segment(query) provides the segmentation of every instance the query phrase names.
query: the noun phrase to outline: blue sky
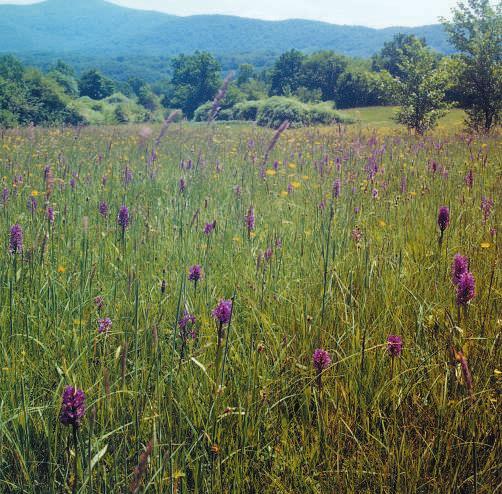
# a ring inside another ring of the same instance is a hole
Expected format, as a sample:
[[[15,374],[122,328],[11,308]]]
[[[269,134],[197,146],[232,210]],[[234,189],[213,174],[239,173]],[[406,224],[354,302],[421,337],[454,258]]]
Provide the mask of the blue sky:
[[[135,8],[157,10],[178,15],[205,14],[213,13],[226,14],[265,19],[275,19],[298,18],[315,19],[340,24],[355,24],[376,27],[383,27],[396,25],[413,26],[434,23],[438,22],[439,16],[449,16],[452,7],[456,5],[456,0],[272,0],[130,0],[109,0],[117,4]],[[27,4],[36,2],[32,0],[0,0],[0,4],[5,3]]]

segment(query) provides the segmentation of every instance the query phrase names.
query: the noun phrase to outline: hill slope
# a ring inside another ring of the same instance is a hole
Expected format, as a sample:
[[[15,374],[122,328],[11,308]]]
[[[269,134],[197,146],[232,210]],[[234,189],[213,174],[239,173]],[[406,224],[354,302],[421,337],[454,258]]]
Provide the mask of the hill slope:
[[[39,53],[69,54],[110,56],[147,54],[152,56],[188,53],[198,50],[207,50],[219,55],[226,55],[250,52],[271,52],[278,53],[294,48],[305,51],[331,49],[347,55],[363,57],[370,56],[397,32],[412,33],[425,38],[432,47],[441,52],[449,52],[450,48],[440,24],[415,28],[400,28],[374,29],[357,26],[344,26],[306,20],[266,21],[236,17],[212,15],[181,17],[154,12],[129,9],[99,0],[48,0],[42,3],[30,5],[0,5],[0,51],[20,54]]]

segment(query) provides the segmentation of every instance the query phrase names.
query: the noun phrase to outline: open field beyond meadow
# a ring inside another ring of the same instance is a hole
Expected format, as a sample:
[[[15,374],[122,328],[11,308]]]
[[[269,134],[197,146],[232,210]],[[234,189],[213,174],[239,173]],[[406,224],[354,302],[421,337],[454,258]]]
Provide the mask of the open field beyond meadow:
[[[502,143],[500,136],[474,137],[443,129],[421,139],[394,128],[335,127],[286,130],[268,153],[275,132],[251,126],[173,124],[156,143],[160,130],[128,126],[58,130],[16,129],[0,135],[0,162],[3,192],[0,201],[0,471],[0,493],[369,493],[495,493],[501,490],[501,312],[499,203],[502,179]]]

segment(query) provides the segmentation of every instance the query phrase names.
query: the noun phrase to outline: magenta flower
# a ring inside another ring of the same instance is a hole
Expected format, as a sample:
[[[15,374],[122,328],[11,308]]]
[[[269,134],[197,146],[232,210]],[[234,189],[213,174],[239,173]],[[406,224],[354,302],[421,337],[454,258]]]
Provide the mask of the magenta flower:
[[[469,271],[469,262],[468,258],[463,256],[457,253],[454,257],[451,270],[451,275],[453,284],[457,286],[459,285],[462,275]]]
[[[55,213],[53,208],[49,206],[47,209],[47,218],[50,224],[53,224],[55,219]]]
[[[483,217],[484,223],[486,223],[491,213],[494,203],[493,199],[487,198],[483,196],[482,199],[481,205],[481,209],[483,213]]]
[[[110,330],[112,326],[112,322],[110,318],[104,318],[98,320],[98,333],[103,334],[101,333],[106,333]]]
[[[475,296],[475,280],[473,274],[469,272],[465,272],[460,276],[459,281],[457,285],[457,289],[456,302],[458,306],[466,306]]]
[[[216,220],[211,223],[206,223],[204,230],[204,234],[207,235],[209,235],[215,230],[216,226]]]
[[[80,425],[85,414],[85,393],[81,390],[75,388],[71,386],[67,386],[64,390],[62,397],[62,404],[60,414],[60,422],[64,425],[68,426],[70,425],[77,429]]]
[[[18,224],[16,224],[11,227],[10,234],[10,240],[9,249],[11,254],[21,253],[23,249],[23,234],[22,227]]]
[[[341,181],[338,177],[334,182],[333,185],[333,196],[334,198],[338,198],[340,196],[341,186]]]
[[[449,225],[450,221],[450,212],[448,207],[444,206],[441,206],[439,210],[437,222],[441,232],[442,233],[446,230]]]
[[[399,357],[402,351],[403,347],[403,342],[401,337],[400,336],[390,335],[387,339],[387,351],[388,353],[392,358]]]
[[[119,213],[117,219],[118,224],[120,225],[123,231],[123,233],[128,226],[130,221],[130,216],[128,208],[124,205],[123,204],[120,208]]]
[[[101,216],[105,218],[108,216],[109,208],[107,203],[103,201],[99,203],[99,212]]]
[[[189,311],[184,311],[182,318],[178,321],[178,326],[180,330],[180,336],[184,341],[190,338],[194,339],[196,335],[193,328],[196,323],[196,317],[188,312]]]
[[[202,275],[202,267],[199,265],[195,265],[191,267],[190,266],[188,278],[190,282],[191,281],[192,281],[196,283],[201,279]]]
[[[326,350],[322,349],[316,349],[313,354],[313,365],[317,372],[317,374],[321,374],[323,371],[329,367],[332,361],[330,355]]]
[[[474,177],[472,169],[470,169],[466,176],[465,175],[464,181],[466,185],[469,189],[472,189],[473,185]]]
[[[254,230],[255,226],[255,219],[254,208],[251,206],[248,211],[245,217],[245,221],[248,232],[248,235]]]
[[[98,311],[101,311],[104,305],[104,298],[101,296],[97,296],[96,298],[95,296],[94,302]]]
[[[225,300],[223,298],[212,312],[212,316],[222,325],[227,324],[230,322],[233,307],[232,300]]]

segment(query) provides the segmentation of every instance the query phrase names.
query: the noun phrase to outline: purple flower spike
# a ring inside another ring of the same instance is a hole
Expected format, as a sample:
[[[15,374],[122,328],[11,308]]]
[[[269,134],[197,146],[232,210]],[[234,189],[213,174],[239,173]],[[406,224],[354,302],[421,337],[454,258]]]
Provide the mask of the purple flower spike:
[[[457,291],[456,302],[458,306],[466,306],[475,296],[475,280],[473,274],[469,272],[465,272],[460,276],[459,281],[457,287]]]
[[[316,349],[313,354],[313,364],[318,374],[321,374],[325,369],[329,367],[332,361],[330,355],[326,350],[322,349]]]
[[[98,322],[98,333],[103,334],[101,333],[106,333],[110,330],[112,326],[112,322],[110,318],[105,318],[103,319],[99,319]]]
[[[333,184],[333,196],[334,198],[338,198],[340,196],[341,186],[341,181],[339,178],[335,180]]]
[[[197,282],[201,279],[202,275],[202,267],[199,265],[195,265],[191,267],[190,268],[188,277],[189,281]]]
[[[128,227],[130,220],[130,215],[127,206],[123,205],[120,208],[117,220],[123,231]]]
[[[469,263],[468,258],[463,256],[457,253],[454,257],[451,270],[451,275],[453,284],[457,286],[459,285],[462,275],[469,271]]]
[[[98,311],[99,311],[103,308],[104,304],[104,298],[101,296],[97,296],[96,298],[95,296],[94,302]]]
[[[204,232],[205,235],[209,235],[215,230],[216,226],[216,220],[211,223],[208,223],[205,225]]]
[[[222,325],[227,324],[231,321],[230,320],[232,312],[232,300],[226,300],[222,299],[217,306],[212,312],[212,316]]]
[[[49,206],[47,209],[47,218],[50,224],[53,224],[55,219],[55,213],[53,208]]]
[[[387,351],[389,355],[393,358],[395,357],[399,357],[402,352],[403,346],[403,342],[401,337],[400,336],[390,335],[387,339]]]
[[[437,222],[441,232],[442,233],[448,228],[450,221],[450,212],[448,207],[444,206],[442,206],[439,210]]]
[[[2,192],[2,202],[4,205],[8,202],[9,196],[9,189],[5,188],[4,188]]]
[[[254,208],[250,207],[247,214],[246,213],[245,219],[248,232],[248,234],[252,231],[254,230],[255,224],[255,219]]]
[[[70,426],[70,425],[77,429],[80,426],[85,413],[85,394],[83,391],[68,385],[64,390],[62,397],[62,404],[60,414],[60,421],[63,425]]]
[[[105,218],[108,216],[109,208],[107,203],[103,201],[104,202],[100,202],[99,207],[99,212],[101,216]]]
[[[10,234],[10,244],[9,249],[12,254],[20,253],[23,249],[23,234],[22,227],[18,224],[16,224],[11,227]]]

